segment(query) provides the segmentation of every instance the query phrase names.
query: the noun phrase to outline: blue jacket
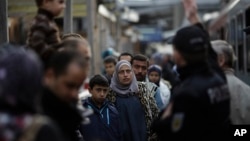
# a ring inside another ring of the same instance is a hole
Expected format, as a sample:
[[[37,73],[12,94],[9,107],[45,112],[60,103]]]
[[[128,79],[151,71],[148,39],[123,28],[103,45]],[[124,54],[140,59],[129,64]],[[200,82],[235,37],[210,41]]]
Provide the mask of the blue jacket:
[[[110,103],[107,101],[104,102],[103,106],[99,109],[90,98],[87,99],[83,101],[83,106],[87,108],[91,108],[94,112],[89,118],[90,118],[91,123],[86,125],[81,125],[80,127],[80,131],[82,134],[85,141],[121,141],[121,131],[119,123],[119,117],[117,109]]]

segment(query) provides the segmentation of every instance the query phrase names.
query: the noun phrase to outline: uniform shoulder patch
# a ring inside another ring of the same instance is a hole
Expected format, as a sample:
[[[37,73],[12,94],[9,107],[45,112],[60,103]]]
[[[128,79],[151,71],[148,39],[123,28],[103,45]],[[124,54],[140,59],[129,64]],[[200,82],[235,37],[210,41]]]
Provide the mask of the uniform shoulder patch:
[[[184,113],[175,113],[173,116],[172,123],[171,124],[171,128],[173,132],[177,132],[180,131],[180,130],[182,127],[184,119]]]

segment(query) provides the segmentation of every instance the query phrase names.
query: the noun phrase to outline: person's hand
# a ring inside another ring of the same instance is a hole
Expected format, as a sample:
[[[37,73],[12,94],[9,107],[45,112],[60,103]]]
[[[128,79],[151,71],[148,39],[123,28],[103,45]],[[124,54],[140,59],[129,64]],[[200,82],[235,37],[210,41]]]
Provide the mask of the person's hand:
[[[163,120],[171,116],[172,112],[172,108],[173,104],[174,103],[170,102],[166,109],[165,108],[164,112],[161,117],[161,120]]]
[[[198,9],[197,6],[196,0],[182,0],[183,5],[185,10],[185,14],[187,18],[190,22],[191,24],[195,24],[199,22],[198,14],[197,9]]]

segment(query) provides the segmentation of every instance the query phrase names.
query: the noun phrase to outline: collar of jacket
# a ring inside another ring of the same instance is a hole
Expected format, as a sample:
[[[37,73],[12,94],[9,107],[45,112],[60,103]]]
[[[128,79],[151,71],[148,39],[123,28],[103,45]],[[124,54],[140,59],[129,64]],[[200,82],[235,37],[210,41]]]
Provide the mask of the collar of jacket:
[[[91,108],[95,111],[99,113],[100,111],[108,106],[108,100],[105,100],[103,104],[100,108],[96,106],[94,102],[91,98],[90,96],[85,102],[87,105],[91,106]]]
[[[37,13],[43,15],[44,15],[50,19],[48,20],[53,20],[54,19],[54,15],[49,11],[41,8],[39,8]]]
[[[179,74],[180,79],[183,80],[194,74],[195,74],[208,71],[209,70],[210,70],[208,63],[204,62],[203,62],[201,63],[200,63],[189,65],[183,67],[179,67],[178,66],[177,71]]]
[[[77,104],[69,104],[61,100],[51,91],[47,88],[45,88],[44,91],[42,98],[42,107],[44,114],[49,116],[51,118],[56,122],[57,122],[60,127],[66,128],[67,131],[71,131],[76,129],[77,127],[81,122],[83,118],[81,115],[80,111],[81,110],[77,109]]]
[[[225,68],[224,70],[225,74],[235,75],[234,74],[234,69],[230,68]]]

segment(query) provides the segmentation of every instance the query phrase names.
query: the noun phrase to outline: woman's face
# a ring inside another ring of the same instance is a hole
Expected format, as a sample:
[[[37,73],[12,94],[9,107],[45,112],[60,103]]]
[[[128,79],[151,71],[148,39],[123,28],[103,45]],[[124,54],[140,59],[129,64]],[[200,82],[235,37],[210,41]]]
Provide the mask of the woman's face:
[[[149,76],[149,81],[155,83],[159,82],[160,78],[160,76],[158,72],[154,71],[153,71],[149,74],[148,78]]]
[[[131,84],[133,76],[132,78],[133,74],[134,75],[131,68],[129,66],[125,65],[121,66],[121,67],[118,72],[118,76],[119,82],[123,85],[127,85]]]

